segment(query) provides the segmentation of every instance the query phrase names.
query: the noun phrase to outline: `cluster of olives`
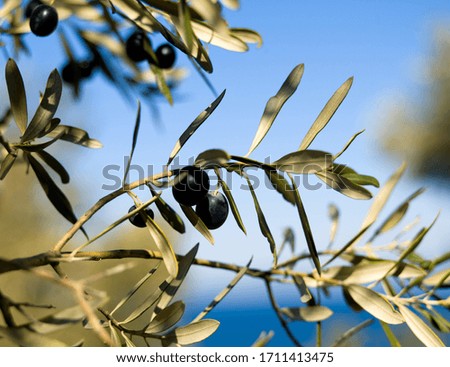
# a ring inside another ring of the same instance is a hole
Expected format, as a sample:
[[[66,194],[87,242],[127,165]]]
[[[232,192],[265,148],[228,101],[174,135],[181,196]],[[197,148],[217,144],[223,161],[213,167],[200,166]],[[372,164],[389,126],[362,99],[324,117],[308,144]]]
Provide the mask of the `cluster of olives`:
[[[229,208],[227,200],[223,194],[219,192],[209,192],[210,184],[209,177],[205,171],[195,166],[186,166],[179,171],[178,175],[183,174],[183,177],[172,186],[172,193],[175,200],[180,204],[187,206],[196,206],[195,212],[204,223],[208,229],[213,230],[222,226],[225,222],[228,216]],[[137,227],[145,227],[144,215],[149,215],[153,220],[154,214],[151,209],[146,209],[143,214],[139,213],[129,218],[130,222]],[[137,207],[133,206],[129,209],[129,213]]]
[[[58,23],[58,14],[55,8],[51,6],[44,4],[39,0],[31,0],[27,5],[25,11],[25,15],[29,20],[30,28],[33,34],[40,37],[44,37],[49,35],[54,32],[57,27]]]
[[[78,61],[70,61],[63,67],[61,75],[63,80],[69,84],[74,84],[81,81],[82,79],[86,79],[90,77],[93,71],[98,65],[94,58],[90,60]]]
[[[169,69],[173,67],[176,57],[175,49],[170,44],[166,43],[159,46],[155,51],[156,61],[152,58],[148,51],[152,47],[150,39],[147,36],[143,31],[138,30],[131,34],[126,41],[126,52],[128,57],[135,62],[141,62],[146,60],[162,69]]]

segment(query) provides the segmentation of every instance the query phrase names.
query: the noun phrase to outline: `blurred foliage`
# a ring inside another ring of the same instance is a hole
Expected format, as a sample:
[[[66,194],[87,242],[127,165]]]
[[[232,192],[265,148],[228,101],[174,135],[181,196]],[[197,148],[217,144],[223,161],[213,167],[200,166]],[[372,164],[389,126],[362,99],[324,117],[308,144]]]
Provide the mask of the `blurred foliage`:
[[[383,136],[383,146],[390,152],[408,161],[416,175],[439,180],[445,183],[444,187],[449,188],[447,183],[450,178],[450,110],[449,98],[450,92],[450,32],[445,29],[439,29],[436,33],[434,48],[433,52],[423,66],[425,77],[425,83],[420,91],[420,98],[414,101],[406,100],[405,107],[401,104],[392,108],[386,122],[385,132]]]

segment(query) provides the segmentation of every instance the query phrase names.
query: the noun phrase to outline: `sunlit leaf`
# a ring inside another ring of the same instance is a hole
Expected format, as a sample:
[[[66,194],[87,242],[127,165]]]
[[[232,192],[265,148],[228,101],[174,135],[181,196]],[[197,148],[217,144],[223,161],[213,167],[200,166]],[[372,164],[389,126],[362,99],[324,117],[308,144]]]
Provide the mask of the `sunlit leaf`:
[[[201,125],[212,113],[219,104],[223,98],[225,94],[225,89],[218,98],[217,96],[215,101],[210,104],[203,112],[199,114],[196,118],[183,133],[178,140],[169,157],[167,164],[168,166],[172,162],[173,158],[177,155],[180,150],[187,141]]]
[[[202,168],[211,168],[217,166],[222,166],[226,164],[230,159],[230,155],[226,152],[222,150],[218,149],[211,149],[203,152],[198,155],[195,161],[195,166]]]
[[[62,91],[62,81],[57,70],[55,68],[51,73],[48,79],[46,89],[39,105],[30,123],[21,138],[21,143],[29,141],[37,137],[53,118],[58,107]]]
[[[406,168],[406,164],[404,162],[397,170],[388,180],[384,186],[380,189],[378,193],[375,197],[367,215],[362,224],[361,229],[372,223],[375,222],[378,216],[385,205],[391,194],[394,188],[400,179],[404,172]]]
[[[59,125],[52,131],[47,134],[48,137],[53,137],[60,136],[59,139],[63,140],[90,148],[101,148],[102,144],[98,140],[90,138],[87,132],[79,128],[63,125]],[[63,134],[60,135],[62,130]]]
[[[292,95],[296,90],[302,78],[304,70],[304,65],[300,64],[295,67],[289,75],[275,96],[272,96],[267,103],[257,131],[250,148],[246,156],[249,156],[253,151],[261,142],[266,135],[284,104]]]
[[[308,303],[312,298],[312,296],[302,276],[293,276],[293,279],[295,284],[301,295],[300,300],[304,303]]]
[[[447,267],[446,269],[442,269],[442,270],[426,277],[423,281],[422,283],[425,285],[434,287],[440,284],[441,285],[446,286],[450,286],[450,271]]]
[[[13,165],[17,157],[17,153],[13,151],[12,152],[7,154],[5,158],[2,161],[0,167],[0,180],[3,180],[9,172]]]
[[[263,43],[263,39],[262,39],[261,35],[253,30],[244,28],[231,28],[230,31],[232,35],[247,43],[256,43],[257,47],[261,47]]]
[[[299,174],[310,174],[319,172],[330,168],[332,164],[332,155],[326,152],[313,150],[304,150],[291,153],[284,156],[272,163],[273,166],[282,171]]]
[[[169,329],[177,323],[182,317],[184,313],[185,307],[184,303],[182,301],[178,301],[168,306],[157,314],[152,320],[144,332],[151,334],[159,333],[165,331]]]
[[[351,198],[356,199],[363,200],[367,200],[372,198],[372,194],[366,189],[354,183],[342,176],[330,171],[316,172],[316,175],[319,178],[324,182],[330,187],[340,193]]]
[[[215,320],[205,319],[206,320],[201,320],[176,329],[172,332],[164,336],[162,340],[164,346],[168,346],[171,344],[188,345],[192,344],[197,343],[207,338],[215,332],[219,326],[219,322]]]
[[[355,173],[350,173],[349,174],[345,174],[341,175],[348,180],[357,185],[370,185],[378,188],[379,187],[379,183],[377,179],[371,176],[367,175],[363,175]]]
[[[272,186],[275,190],[282,194],[283,198],[287,201],[294,205],[295,205],[295,199],[293,190],[291,186],[283,176],[279,174],[276,170],[265,169],[264,171]]]
[[[184,214],[185,214],[189,221],[199,233],[203,235],[211,244],[214,244],[214,238],[208,228],[197,214],[191,207],[183,205],[180,204],[182,210]]]
[[[326,104],[318,116],[305,136],[298,150],[306,150],[310,145],[315,138],[320,132],[328,123],[335,113],[347,95],[352,85],[353,81],[353,77],[351,77],[339,87],[333,95]]]
[[[161,296],[153,312],[152,319],[156,316],[156,314],[166,307],[170,302],[173,298],[176,293],[183,282],[191,266],[195,259],[196,255],[198,251],[199,245],[197,244],[179,261],[179,269],[177,277],[170,282],[170,285],[164,292]]]
[[[428,326],[428,325],[407,307],[397,302],[397,306],[400,312],[403,316],[405,320],[407,325],[414,334],[425,346],[430,347],[445,347],[444,343],[440,339]]]
[[[171,227],[177,231],[182,234],[185,233],[185,227],[184,223],[182,219],[171,206],[169,206],[159,195],[155,202],[155,203],[161,215]],[[154,197],[157,193],[152,189],[151,190]]]
[[[14,119],[19,129],[22,134],[25,132],[28,121],[27,104],[25,89],[23,80],[20,72],[17,65],[13,59],[9,59],[6,66],[5,73],[11,109]]]
[[[396,311],[394,309],[390,303],[382,296],[376,292],[370,289],[357,285],[351,285],[347,287],[347,289],[349,294],[357,304],[358,304],[366,311],[371,314],[378,319],[385,322],[389,324],[400,324],[404,322],[402,315]]]
[[[357,137],[365,131],[366,130],[362,130],[353,135],[342,149],[342,150],[335,155],[333,156],[333,160],[335,160],[341,156],[350,146]]]
[[[267,333],[263,331],[259,336],[257,340],[252,344],[252,347],[265,347],[270,341],[273,337],[275,332],[271,331]]]
[[[313,306],[294,308],[282,308],[280,311],[290,319],[296,321],[302,321],[313,322],[322,321],[328,318],[333,314],[332,310],[325,306],[317,305]]]

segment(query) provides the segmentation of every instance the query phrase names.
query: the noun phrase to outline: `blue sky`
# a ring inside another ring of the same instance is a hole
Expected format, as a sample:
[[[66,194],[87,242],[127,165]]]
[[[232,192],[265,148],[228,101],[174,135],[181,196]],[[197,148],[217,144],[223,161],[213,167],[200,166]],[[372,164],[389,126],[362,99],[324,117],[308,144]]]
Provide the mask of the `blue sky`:
[[[262,48],[251,47],[251,51],[242,55],[211,47],[211,56],[215,70],[210,79],[218,91],[227,89],[226,97],[216,111],[181,151],[182,162],[206,149],[221,148],[233,154],[245,154],[252,140],[267,99],[276,92],[293,67],[300,63],[305,63],[305,74],[297,92],[286,104],[265,140],[251,156],[262,160],[269,155],[274,159],[297,149],[305,133],[330,96],[348,77],[354,76],[354,84],[347,98],[328,126],[313,144],[312,148],[337,152],[354,133],[363,129],[367,130],[342,157],[341,161],[364,173],[374,175],[383,183],[401,163],[382,153],[377,141],[386,102],[400,94],[415,97],[420,86],[415,79],[418,62],[430,51],[433,32],[439,24],[448,26],[450,22],[450,7],[447,1],[293,1],[243,0],[241,9],[237,12],[225,11],[231,26],[252,28],[260,32],[264,40]],[[69,90],[65,90],[59,115],[65,123],[83,127],[106,145],[101,151],[90,151],[65,145],[63,149],[74,156],[61,160],[72,169],[73,185],[90,185],[89,189],[80,188],[83,198],[76,208],[78,215],[101,196],[107,194],[100,188],[105,182],[101,172],[105,165],[122,163],[129,150],[136,108],[121,99],[117,92],[97,74],[87,87],[80,103],[74,106]],[[153,123],[150,111],[144,107],[141,132],[133,163],[145,166],[153,164],[158,168],[165,162],[176,140],[188,124],[215,98],[185,59],[179,55],[177,65],[186,67],[191,74],[176,91],[178,98],[173,108],[159,100],[162,128]],[[268,244],[259,231],[250,192],[239,192],[238,179],[232,185],[248,231],[247,238],[238,230],[231,216],[223,228],[215,231],[216,244],[213,248],[194,231],[180,239],[182,252],[201,241],[200,257],[244,264],[254,254],[254,265],[269,266],[271,259]],[[343,216],[337,242],[342,245],[357,230],[371,202],[353,201],[333,191],[323,190],[304,193],[303,197],[319,249],[327,245],[329,225],[326,215],[328,202],[337,203]],[[431,222],[438,210],[442,209],[441,218],[429,236],[424,254],[431,256],[443,252],[449,232],[446,222],[450,219],[449,200],[446,193],[432,187],[413,206],[406,223],[419,213],[426,224]],[[34,58],[19,61],[25,80],[33,80],[27,87],[29,96],[43,86],[49,70],[63,64],[62,51],[56,47],[57,35],[44,39],[28,37]],[[296,212],[274,192],[262,187],[257,193],[276,241],[280,241],[283,229],[289,225],[295,228],[299,248],[305,247]],[[192,279],[204,283],[208,294],[226,284],[227,280],[211,271],[205,279],[202,269],[192,274]],[[392,208],[401,200],[426,183],[406,178],[396,192],[387,209]],[[126,200],[118,200],[99,222],[105,225],[120,217],[131,204]],[[253,282],[240,288],[252,296]],[[75,170],[76,164],[83,164],[83,170]],[[174,203],[168,191],[164,197]],[[155,37],[154,43],[162,42],[160,37]],[[254,298],[259,298],[259,292],[255,291]]]

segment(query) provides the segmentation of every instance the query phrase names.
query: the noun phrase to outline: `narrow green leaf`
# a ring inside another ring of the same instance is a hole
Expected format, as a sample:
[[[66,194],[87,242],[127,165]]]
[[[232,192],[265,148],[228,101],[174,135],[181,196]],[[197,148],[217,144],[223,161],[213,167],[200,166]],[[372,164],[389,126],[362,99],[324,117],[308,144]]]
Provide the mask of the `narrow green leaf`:
[[[341,346],[353,336],[363,329],[367,327],[372,324],[373,320],[374,319],[368,319],[353,327],[348,330],[341,335],[331,346],[332,347],[337,347]]]
[[[67,220],[73,224],[78,220],[74,213],[71,205],[69,201],[62,191],[58,187],[51,178],[40,163],[31,155],[27,155],[27,158],[41,185],[50,201],[58,212],[64,216]]]
[[[8,153],[1,163],[0,168],[0,180],[3,180],[9,172],[13,165],[17,157],[17,153],[14,151],[10,152],[12,153]]]
[[[125,185],[129,171],[134,152],[136,146],[139,133],[140,124],[141,118],[141,104],[139,100],[138,101],[138,107],[137,112],[134,129],[130,154],[128,158],[127,164],[124,171],[123,185],[125,186]]]
[[[215,307],[223,300],[234,287],[242,278],[246,273],[250,265],[252,260],[250,260],[246,266],[241,269],[227,286],[216,296],[213,300],[200,314],[196,316],[192,322],[196,322],[202,319]]]
[[[114,347],[121,347],[121,343],[122,344],[120,339],[119,334],[113,326],[111,321],[109,321],[110,336]]]
[[[323,171],[321,172],[317,172],[316,176],[324,182],[330,187],[340,193],[351,198],[361,200],[367,200],[372,198],[372,194],[366,189],[354,183],[342,176],[330,171]]]
[[[25,131],[27,126],[28,121],[27,104],[26,96],[24,84],[21,74],[18,67],[16,63],[13,59],[9,59],[6,66],[5,73],[11,109],[14,119],[22,135]]]
[[[316,322],[325,320],[332,316],[333,312],[332,310],[325,306],[317,305],[312,306],[295,308],[282,308],[280,311],[290,319],[296,321]]]
[[[179,262],[179,269],[177,277],[171,281],[169,287],[165,289],[164,293],[161,296],[153,312],[152,319],[168,305],[175,295],[179,288],[183,282],[191,266],[194,261],[200,244],[196,244]]]
[[[185,308],[185,304],[181,301],[177,301],[159,312],[151,321],[147,328],[146,328],[145,332],[149,334],[154,334],[166,331],[176,324],[181,319],[184,314]]]
[[[397,184],[404,172],[406,168],[406,164],[404,162],[397,170],[388,180],[384,186],[380,189],[378,193],[375,197],[367,215],[362,224],[361,229],[372,223],[375,222],[378,216],[385,205],[391,194],[394,188]]]
[[[172,344],[187,345],[197,343],[207,338],[211,335],[216,331],[220,324],[217,320],[206,319],[205,320],[201,320],[176,329],[172,332],[164,336],[162,340],[163,346],[168,346]]]
[[[296,204],[293,190],[291,186],[283,176],[279,174],[276,170],[265,169],[264,171],[270,182],[273,188],[281,194],[285,200],[294,205]]]
[[[62,91],[62,81],[57,70],[55,68],[51,73],[48,79],[46,89],[39,105],[30,123],[21,138],[21,143],[29,141],[37,137],[51,121],[58,107]]]
[[[396,311],[394,309],[390,303],[382,296],[376,292],[370,289],[357,285],[351,285],[347,287],[347,289],[349,294],[357,304],[358,304],[366,311],[378,319],[385,322],[389,324],[400,324],[404,322],[402,315]]]
[[[245,28],[230,28],[230,31],[233,36],[236,37],[246,43],[256,43],[256,47],[261,47],[263,43],[263,39],[259,33],[253,30]]]
[[[318,116],[305,136],[298,150],[306,150],[310,145],[315,138],[320,132],[326,126],[337,110],[347,95],[352,85],[353,81],[353,77],[348,78],[336,91],[326,104]]]
[[[411,195],[392,212],[380,226],[375,232],[372,238],[375,238],[379,234],[384,233],[395,227],[403,218],[406,214],[409,207],[409,203],[415,198],[425,191],[422,187]]]
[[[277,116],[284,104],[292,95],[296,90],[302,78],[304,70],[304,64],[299,64],[291,72],[277,93],[268,100],[256,134],[250,148],[246,156],[249,156],[261,142],[268,132]]]
[[[397,302],[397,306],[400,312],[403,316],[407,324],[410,329],[414,334],[425,346],[430,347],[445,347],[444,343],[440,339],[425,322],[414,313],[410,309],[403,305]]]
[[[341,287],[343,296],[346,303],[353,311],[358,312],[359,312],[363,310],[363,308],[356,303],[350,295],[346,287]]]
[[[276,169],[290,173],[303,174],[310,174],[315,173],[329,169],[332,165],[332,155],[326,152],[313,150],[304,150],[290,153],[273,162],[272,164]]]
[[[110,312],[110,315],[112,315],[125,304],[129,301],[136,292],[155,274],[159,267],[161,263],[162,262],[158,262],[149,272],[136,283],[133,287],[117,304],[114,309]]]
[[[362,130],[353,135],[346,144],[341,151],[337,153],[337,154],[333,156],[333,160],[335,160],[341,156],[350,146],[357,137],[365,131],[365,130],[366,129]]]
[[[60,135],[60,138],[59,139],[90,148],[101,148],[102,144],[98,140],[90,138],[88,133],[82,129],[70,126],[60,125],[56,127],[52,131],[47,134],[48,137],[55,137]],[[64,133],[61,136],[61,131]]]
[[[21,144],[14,144],[14,148],[20,149],[27,152],[37,152],[41,151],[46,148],[58,141],[63,134],[63,132],[61,132],[56,136],[52,139],[44,143],[34,144],[27,144],[29,143]]]
[[[392,348],[393,347],[401,347],[401,345],[394,333],[392,331],[388,324],[380,320],[378,320]]]
[[[178,18],[182,24],[181,31],[182,29],[181,35],[189,51],[192,52],[194,43],[194,40],[196,37],[192,28],[189,8],[187,5],[186,0],[180,0],[178,3]]]
[[[37,152],[37,155],[51,168],[59,175],[63,184],[67,184],[70,180],[70,178],[69,174],[60,162],[50,154],[43,150]]]
[[[182,219],[173,208],[166,203],[159,194],[156,199],[155,203],[161,215],[164,219],[170,226],[181,234],[185,233],[185,227],[184,223]],[[153,196],[156,196],[156,193],[153,188],[150,187]]]
[[[213,245],[215,241],[210,231],[194,210],[191,207],[183,205],[180,204],[181,209],[195,229],[207,239],[209,243]]]
[[[196,118],[183,133],[178,140],[169,157],[167,164],[168,166],[172,162],[173,158],[177,155],[180,150],[187,141],[201,125],[212,113],[220,103],[223,98],[225,94],[225,89],[215,101],[210,104],[203,112],[199,114]]]
[[[422,283],[427,286],[434,287],[441,285],[446,286],[450,286],[450,269],[446,268],[440,271],[429,276],[424,279]]]
[[[242,230],[244,234],[247,234],[245,226],[243,222],[237,206],[230,189],[226,183],[220,176],[220,171],[219,173],[216,169],[216,174],[218,178],[219,183],[227,199],[230,206],[231,211],[234,217],[236,222],[241,230]]]
[[[262,234],[268,241],[270,246],[270,250],[273,256],[273,266],[276,267],[277,263],[277,254],[276,245],[269,227],[267,223],[263,212],[261,208],[255,192],[250,180],[247,175],[245,175],[254,203],[255,209],[257,214],[259,226]]]
[[[155,76],[157,86],[162,95],[166,98],[170,105],[173,105],[173,97],[170,89],[167,83],[163,73],[161,69],[153,64],[150,63],[150,67],[152,71]]]
[[[357,185],[370,185],[378,188],[379,187],[379,183],[377,179],[371,176],[367,175],[363,175],[355,173],[350,173],[349,174],[345,174],[341,175],[348,180]]]
[[[319,274],[321,274],[321,266],[319,257],[317,251],[313,236],[310,226],[308,218],[298,189],[295,185],[295,182],[291,174],[290,176],[291,182],[294,189],[294,195],[298,212],[302,227],[303,231],[307,244],[309,252],[316,268]]]
[[[195,166],[205,169],[206,168],[213,168],[219,166],[219,167],[225,165],[230,159],[230,155],[226,152],[220,149],[211,149],[203,152],[198,155],[195,161]]]
[[[156,245],[161,253],[163,260],[168,272],[172,277],[176,277],[178,270],[178,263],[173,248],[164,232],[150,216],[145,216],[147,227]]]

